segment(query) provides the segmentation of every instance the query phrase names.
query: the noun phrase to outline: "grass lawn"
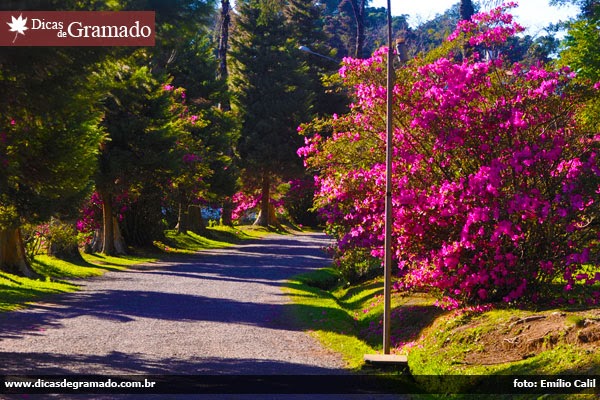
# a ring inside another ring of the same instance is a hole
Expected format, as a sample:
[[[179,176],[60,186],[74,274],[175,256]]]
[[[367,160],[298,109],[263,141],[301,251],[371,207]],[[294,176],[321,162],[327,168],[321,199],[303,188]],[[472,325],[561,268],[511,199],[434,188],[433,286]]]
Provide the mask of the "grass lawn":
[[[192,254],[197,251],[205,249],[211,249],[229,247],[240,243],[245,240],[258,239],[274,232],[269,229],[250,225],[234,227],[218,226],[207,228],[206,232],[201,235],[190,231],[183,233],[178,233],[174,230],[169,230],[165,231],[165,237],[164,241],[156,241],[155,246],[165,252],[172,254]]]
[[[406,373],[412,375],[421,389],[434,393],[463,393],[475,390],[479,384],[477,380],[437,380],[430,377],[461,376],[528,375],[573,375],[600,376],[600,309],[562,309],[542,310],[498,309],[481,313],[440,310],[433,305],[434,300],[423,293],[402,294],[394,293],[392,297],[391,328],[392,353],[408,354],[408,371],[397,369],[391,373]],[[374,372],[373,368],[363,363],[363,355],[382,351],[383,280],[379,278],[349,287],[339,285],[338,275],[334,269],[325,269],[296,276],[287,283],[285,290],[294,302],[291,311],[299,322],[301,328],[309,331],[327,347],[342,354],[349,368],[356,372]],[[509,395],[503,398],[548,398],[555,399],[570,398],[585,399],[598,397],[588,391],[585,395]],[[452,395],[451,398],[479,398],[466,395]],[[414,395],[419,398],[439,398],[435,395]]]

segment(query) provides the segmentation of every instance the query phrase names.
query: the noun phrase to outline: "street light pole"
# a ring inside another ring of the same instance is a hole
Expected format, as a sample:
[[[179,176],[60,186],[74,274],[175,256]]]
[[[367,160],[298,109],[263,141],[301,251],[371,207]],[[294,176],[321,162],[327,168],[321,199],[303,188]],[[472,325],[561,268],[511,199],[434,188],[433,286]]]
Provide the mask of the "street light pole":
[[[393,136],[393,113],[392,111],[393,91],[395,76],[393,65],[392,28],[391,0],[387,0],[387,25],[388,41],[387,64],[387,87],[386,110],[386,174],[385,197],[385,213],[384,218],[385,222],[384,255],[384,301],[383,324],[383,354],[368,354],[364,355],[364,360],[369,363],[376,364],[391,365],[389,364],[407,365],[407,356],[403,355],[391,355],[390,350],[391,346],[390,339],[392,272],[392,170],[393,146],[392,142]],[[399,40],[397,44],[401,64],[407,61],[407,57],[405,45],[403,40]]]
[[[394,80],[392,34],[391,0],[387,0],[387,26],[388,44],[387,67],[386,131],[387,135],[386,146],[386,176],[385,199],[385,228],[384,251],[384,304],[383,327],[383,354],[390,354],[390,333],[391,309],[392,249],[392,237],[391,233],[392,229],[392,166],[393,148],[392,144],[393,134],[393,122],[392,107]]]

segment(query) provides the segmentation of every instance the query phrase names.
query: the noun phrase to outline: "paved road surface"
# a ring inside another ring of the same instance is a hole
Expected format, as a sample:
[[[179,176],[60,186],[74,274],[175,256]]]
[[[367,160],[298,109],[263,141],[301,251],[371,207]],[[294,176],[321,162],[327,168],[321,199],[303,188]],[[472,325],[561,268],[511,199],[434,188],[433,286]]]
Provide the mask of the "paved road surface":
[[[344,363],[339,356],[324,349],[311,337],[294,327],[287,316],[289,301],[280,289],[284,281],[293,275],[327,265],[329,261],[321,250],[328,240],[320,233],[281,236],[275,235],[233,248],[207,251],[176,262],[163,262],[122,272],[110,272],[99,278],[83,281],[83,290],[48,302],[40,303],[26,310],[0,314],[0,373],[5,374],[309,374],[345,374]],[[358,398],[353,395],[339,398]]]

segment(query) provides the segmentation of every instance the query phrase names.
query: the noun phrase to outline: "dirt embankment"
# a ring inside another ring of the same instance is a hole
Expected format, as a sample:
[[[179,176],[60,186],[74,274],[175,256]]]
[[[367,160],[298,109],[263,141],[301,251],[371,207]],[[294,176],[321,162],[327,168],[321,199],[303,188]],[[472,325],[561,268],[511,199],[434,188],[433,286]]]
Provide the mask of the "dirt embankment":
[[[474,339],[479,345],[480,350],[469,352],[464,361],[468,364],[488,365],[519,361],[534,356],[542,351],[549,350],[561,344],[571,344],[591,352],[597,352],[600,348],[600,308],[583,312],[547,312],[521,317],[513,317],[503,323],[499,323],[495,329],[487,332]],[[463,326],[458,330],[476,328],[478,322],[474,322]]]

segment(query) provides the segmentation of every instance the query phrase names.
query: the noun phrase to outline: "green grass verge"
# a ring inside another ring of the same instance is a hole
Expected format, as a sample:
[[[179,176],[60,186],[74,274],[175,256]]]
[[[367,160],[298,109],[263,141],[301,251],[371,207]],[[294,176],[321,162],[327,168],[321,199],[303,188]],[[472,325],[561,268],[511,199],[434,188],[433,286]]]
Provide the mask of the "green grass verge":
[[[30,279],[6,273],[0,271],[0,312],[18,309],[33,301],[38,301],[52,295],[77,291],[79,286],[71,280],[99,276],[108,271],[116,271],[123,270],[138,264],[154,262],[160,259],[176,254],[192,254],[203,249],[220,248],[234,245],[247,240],[257,239],[273,232],[266,228],[247,226],[233,227],[208,227],[206,237],[189,232],[178,236],[174,231],[167,231],[166,235],[170,247],[164,252],[165,243],[156,249],[146,250],[134,249],[131,254],[122,256],[108,256],[100,253],[90,254],[81,254],[81,258],[77,257],[67,261],[44,255],[38,255],[32,262],[32,267],[39,275],[39,279]]]
[[[82,257],[68,261],[59,259],[45,255],[38,255],[32,262],[32,268],[40,275],[36,280],[0,272],[0,312],[13,310],[21,308],[31,302],[42,300],[52,295],[77,291],[80,286],[68,280],[87,278],[101,275],[110,270],[122,270],[129,266],[142,263],[156,261],[156,257],[133,255],[115,257],[98,254],[83,254]]]
[[[533,352],[522,360],[500,364],[476,365],[464,361],[468,354],[481,351],[480,343],[487,334],[496,334],[508,328],[515,319],[536,316],[550,315],[558,312],[565,313],[565,311],[551,310],[536,312],[515,309],[491,310],[490,311],[474,315],[463,315],[449,314],[437,319],[431,327],[423,332],[419,347],[412,350],[410,360],[411,368],[415,373],[425,375],[455,374],[482,375],[500,374],[533,375],[585,374],[600,375],[600,352],[590,351],[574,344],[559,341],[553,345],[542,343],[543,351]],[[552,333],[560,333],[563,326],[550,328],[547,334],[549,342]],[[575,315],[570,315],[566,321],[573,320],[573,327],[577,324]],[[523,324],[522,333],[527,333],[529,325]]]
[[[29,302],[41,299],[51,295],[70,292],[77,290],[77,285],[64,282],[55,282],[48,280],[34,280],[16,276],[0,272],[0,312],[15,310],[22,307]]]
[[[236,227],[218,226],[206,228],[206,232],[201,235],[190,231],[183,233],[178,233],[174,230],[169,230],[165,231],[165,237],[164,241],[156,241],[155,246],[164,252],[172,254],[191,254],[204,249],[212,249],[229,247],[240,243],[245,240],[258,239],[273,232],[267,228],[251,226],[240,226]]]
[[[383,285],[382,279],[374,279],[355,286],[347,287],[337,285],[341,281],[337,271],[331,268],[326,268],[294,277],[286,283],[284,290],[293,299],[292,313],[302,329],[309,331],[327,347],[342,354],[348,368],[355,371],[365,368],[363,358],[365,354],[380,353],[382,349]],[[405,296],[393,295],[392,305],[396,310],[395,319],[406,322],[393,328],[391,334],[396,353],[403,353],[403,345],[410,346],[420,332],[438,312],[432,305],[432,300],[422,295]]]
[[[422,294],[403,295],[396,293],[392,297],[392,313],[391,333],[393,352],[408,354],[410,372],[421,385],[427,391],[441,391],[447,393],[467,392],[476,387],[477,383],[456,382],[457,387],[444,380],[437,388],[434,380],[424,380],[425,376],[472,375],[600,375],[600,352],[574,344],[558,342],[518,361],[484,365],[475,364],[465,361],[468,354],[482,350],[483,337],[508,326],[516,319],[530,317],[541,312],[512,309],[500,309],[477,314],[446,312],[434,307],[432,298]],[[293,277],[283,288],[293,301],[291,311],[300,328],[309,332],[330,349],[340,353],[347,363],[347,367],[355,371],[373,371],[362,362],[364,354],[381,352],[382,334],[380,323],[383,311],[382,300],[383,284],[382,279],[376,279],[346,288],[337,284],[341,281],[335,269],[327,268]],[[566,310],[544,310],[544,314],[548,316],[558,312],[566,314],[565,323],[577,327],[582,326],[581,312],[570,315]],[[500,398],[519,398],[584,399],[596,397],[584,395],[520,396],[494,396]],[[413,398],[479,398],[469,395],[414,395]]]

